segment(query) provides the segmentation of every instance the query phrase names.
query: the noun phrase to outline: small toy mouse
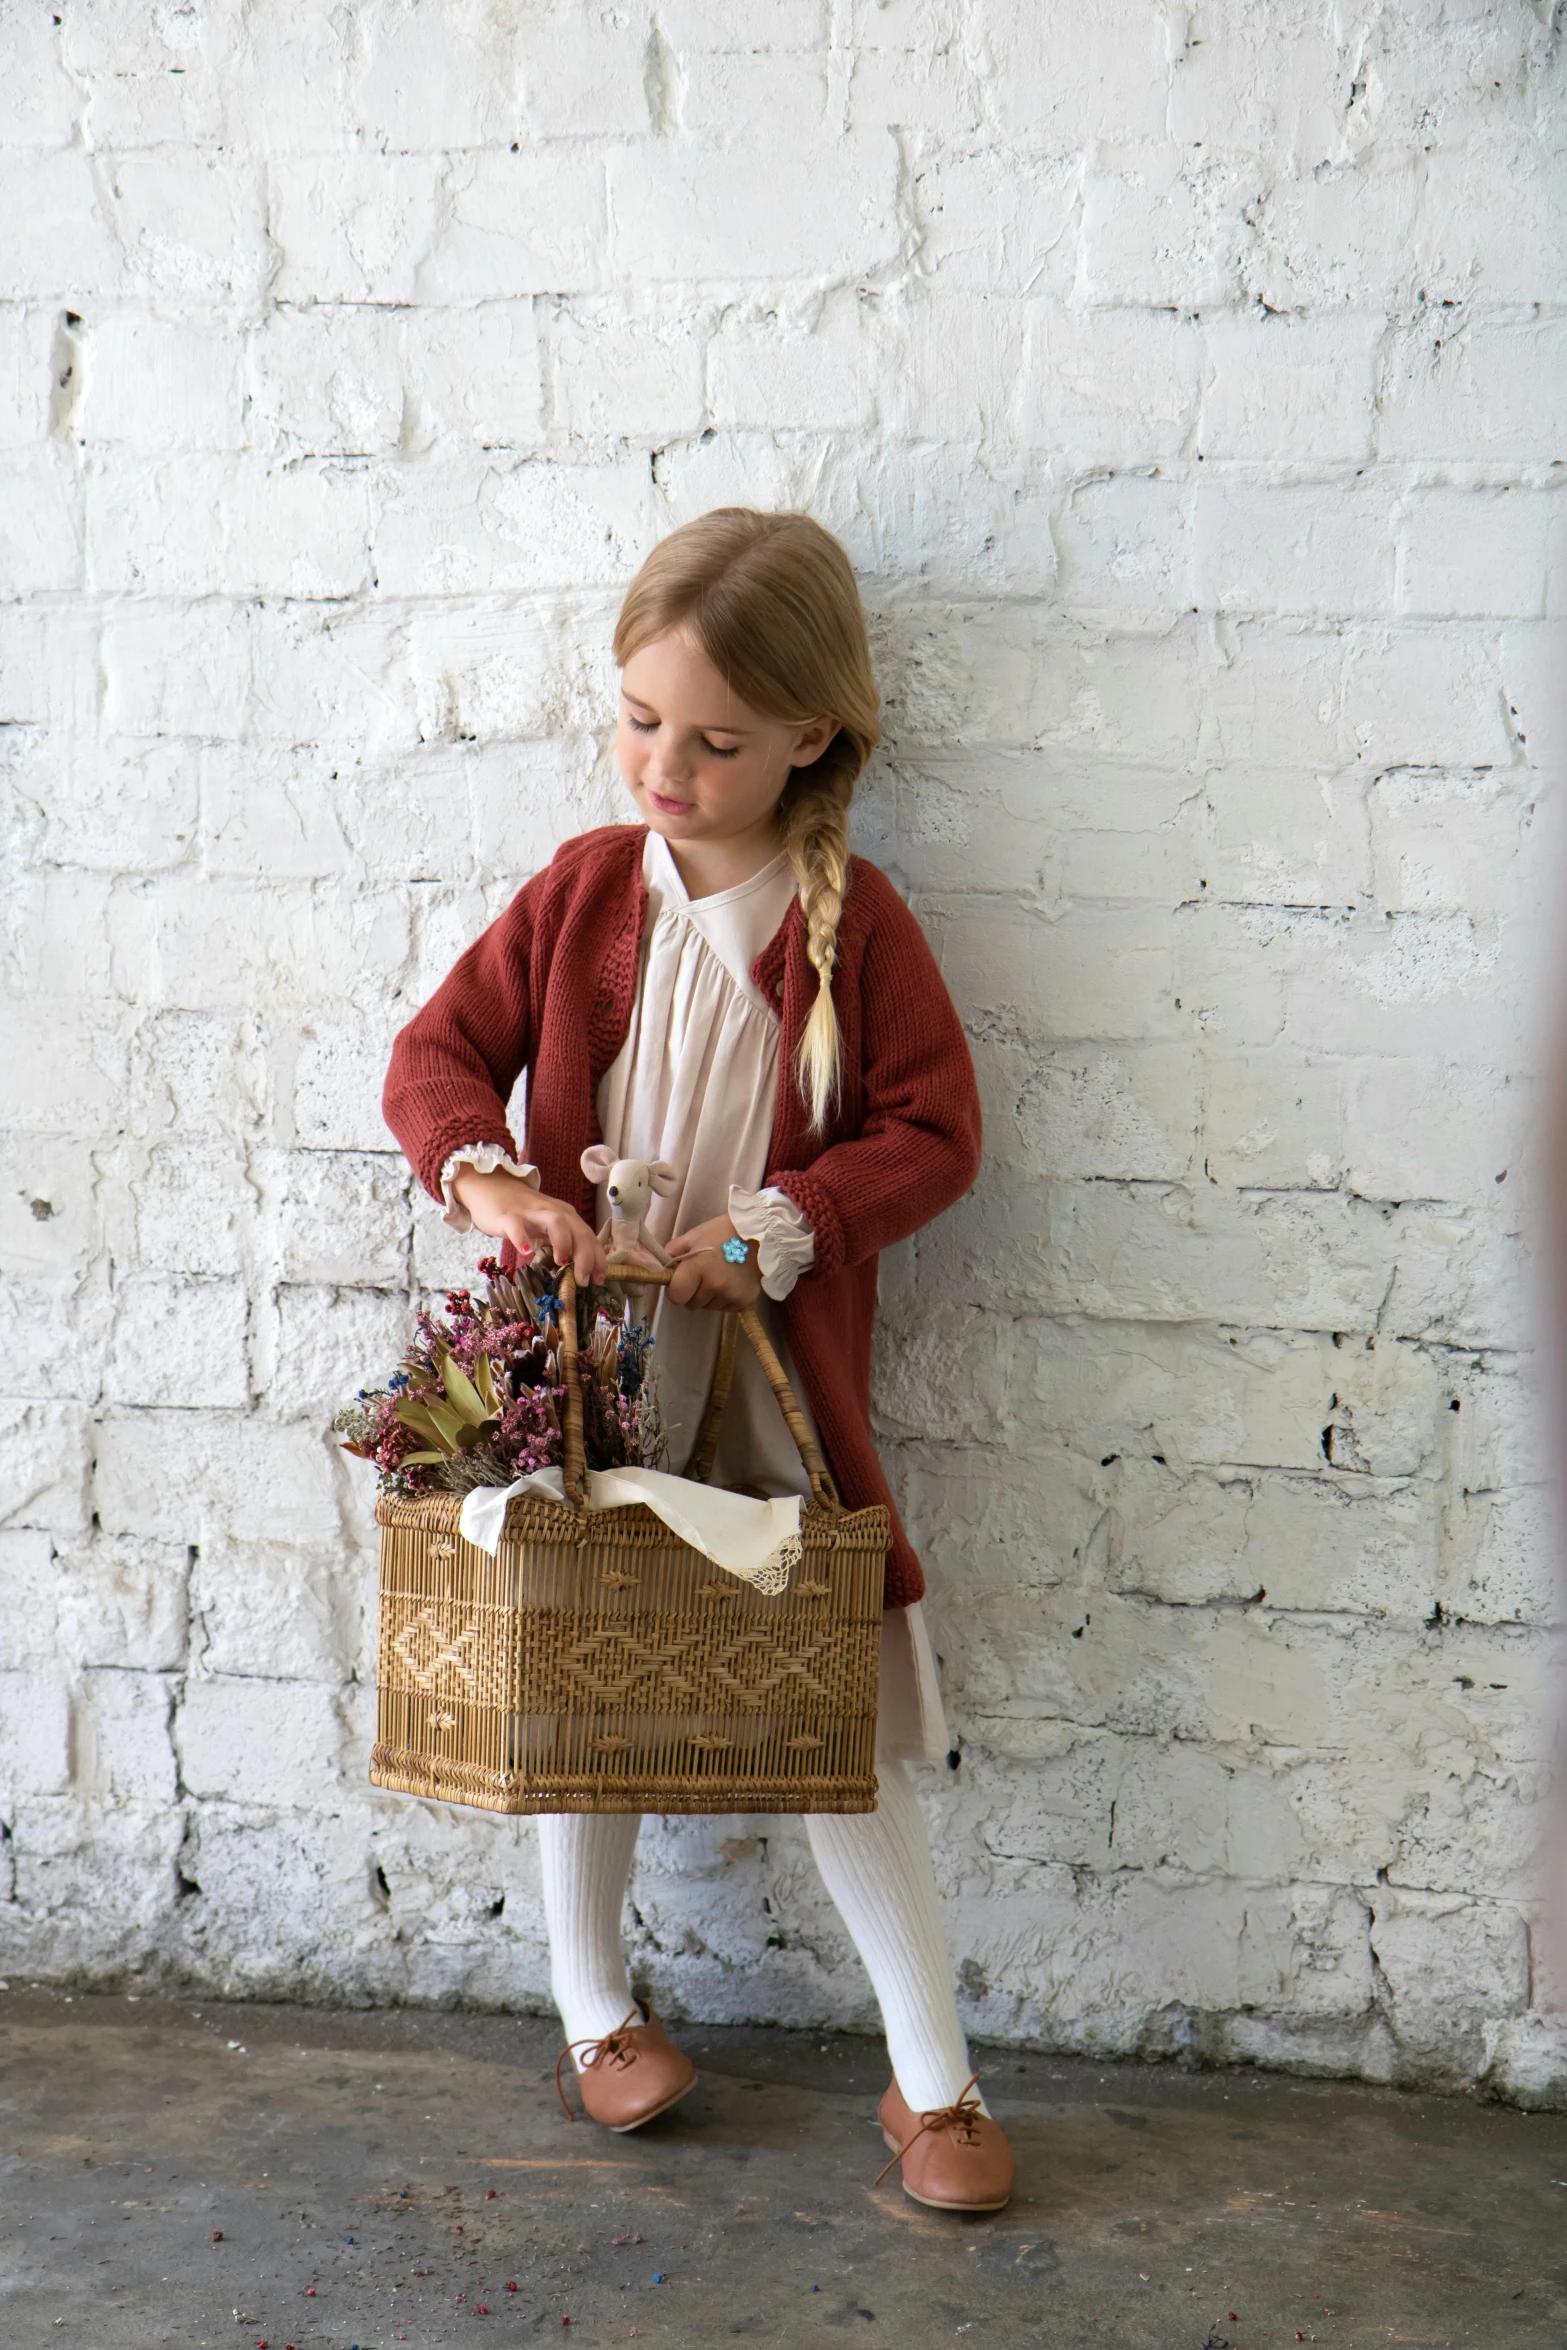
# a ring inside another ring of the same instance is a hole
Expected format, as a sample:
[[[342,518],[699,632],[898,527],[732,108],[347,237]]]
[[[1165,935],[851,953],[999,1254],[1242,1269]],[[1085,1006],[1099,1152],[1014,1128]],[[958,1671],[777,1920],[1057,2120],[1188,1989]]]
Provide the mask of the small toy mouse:
[[[604,1183],[610,1215],[598,1236],[613,1256],[657,1267],[667,1266],[670,1260],[660,1243],[642,1228],[654,1194],[669,1195],[680,1181],[678,1171],[668,1162],[649,1163],[632,1159],[616,1159],[608,1146],[601,1144],[588,1148],[579,1160],[583,1172],[594,1184]]]

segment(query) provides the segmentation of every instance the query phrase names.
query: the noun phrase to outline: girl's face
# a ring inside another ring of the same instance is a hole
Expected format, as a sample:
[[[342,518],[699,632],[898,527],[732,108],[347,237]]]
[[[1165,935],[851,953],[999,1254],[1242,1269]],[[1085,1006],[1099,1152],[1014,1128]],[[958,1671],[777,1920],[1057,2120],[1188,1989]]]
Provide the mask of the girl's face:
[[[839,730],[835,719],[821,718],[803,726],[763,717],[738,698],[698,646],[679,630],[646,643],[627,661],[622,676],[616,751],[628,786],[647,824],[674,844],[738,840],[768,830],[792,768],[813,764]]]

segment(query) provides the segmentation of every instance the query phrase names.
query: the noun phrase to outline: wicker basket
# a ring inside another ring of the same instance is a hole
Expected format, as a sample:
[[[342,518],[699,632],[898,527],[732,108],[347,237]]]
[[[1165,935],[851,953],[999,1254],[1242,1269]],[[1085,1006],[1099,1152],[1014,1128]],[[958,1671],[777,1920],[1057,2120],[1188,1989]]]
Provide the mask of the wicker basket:
[[[381,1536],[377,1735],[369,1776],[379,1787],[502,1812],[849,1812],[874,1810],[876,1702],[888,1514],[882,1507],[846,1513],[754,1309],[726,1317],[714,1379],[688,1475],[707,1480],[743,1325],[806,1464],[814,1500],[801,1511],[803,1558],[784,1593],[769,1597],[717,1568],[643,1505],[588,1512],[576,1351],[575,1287],[568,1273],[561,1282],[565,1385],[564,1486],[575,1508],[515,1498],[494,1559],[459,1536],[460,1498],[452,1493],[377,1504]],[[617,1263],[611,1277],[669,1281]]]

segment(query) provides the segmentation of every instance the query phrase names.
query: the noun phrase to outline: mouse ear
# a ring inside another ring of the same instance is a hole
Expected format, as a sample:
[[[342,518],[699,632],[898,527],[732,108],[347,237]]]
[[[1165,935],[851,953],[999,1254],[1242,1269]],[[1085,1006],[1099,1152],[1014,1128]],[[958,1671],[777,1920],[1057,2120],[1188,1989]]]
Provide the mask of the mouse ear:
[[[679,1172],[670,1162],[660,1161],[649,1165],[648,1174],[651,1187],[660,1196],[667,1196],[675,1190],[680,1180]]]
[[[616,1162],[614,1154],[607,1145],[601,1143],[590,1147],[583,1152],[579,1163],[583,1174],[596,1184],[605,1181]]]

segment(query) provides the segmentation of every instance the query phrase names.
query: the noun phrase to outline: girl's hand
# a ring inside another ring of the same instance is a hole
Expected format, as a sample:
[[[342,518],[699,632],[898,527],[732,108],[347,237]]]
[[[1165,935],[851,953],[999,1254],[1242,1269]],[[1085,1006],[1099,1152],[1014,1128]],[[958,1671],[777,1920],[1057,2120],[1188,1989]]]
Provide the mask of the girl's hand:
[[[756,1243],[747,1243],[745,1260],[731,1263],[722,1253],[725,1241],[739,1239],[734,1226],[727,1214],[704,1223],[668,1243],[668,1255],[678,1270],[666,1294],[679,1305],[734,1311],[754,1304],[762,1289]]]
[[[604,1280],[607,1259],[598,1239],[576,1211],[565,1202],[545,1195],[503,1169],[484,1174],[465,1166],[452,1179],[452,1189],[478,1229],[492,1238],[509,1241],[524,1262],[546,1245],[558,1266],[570,1265],[579,1284]]]

